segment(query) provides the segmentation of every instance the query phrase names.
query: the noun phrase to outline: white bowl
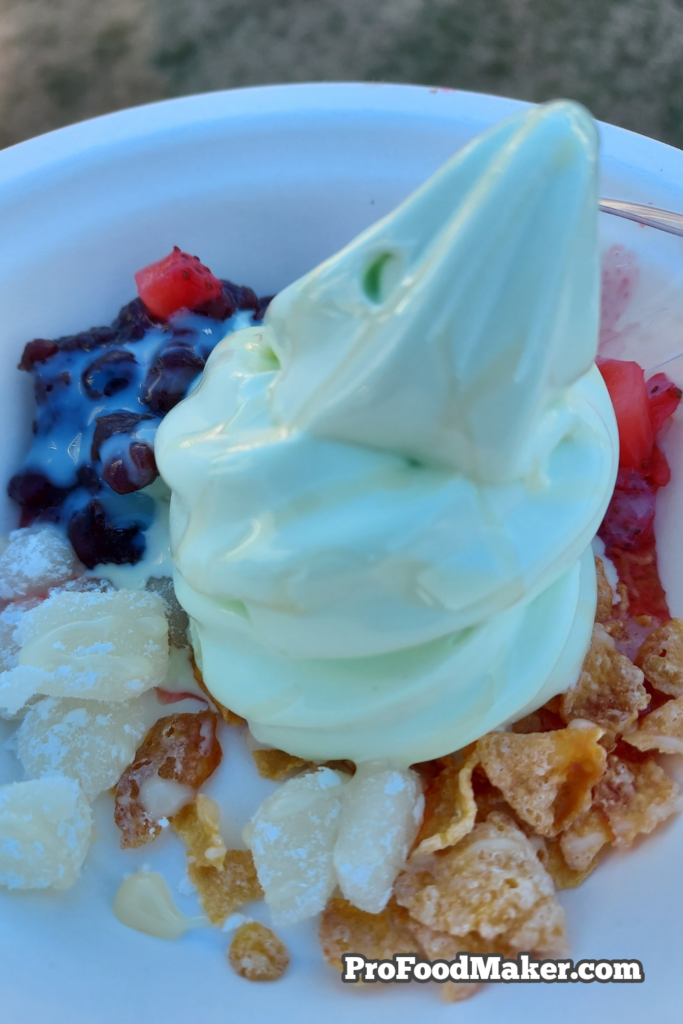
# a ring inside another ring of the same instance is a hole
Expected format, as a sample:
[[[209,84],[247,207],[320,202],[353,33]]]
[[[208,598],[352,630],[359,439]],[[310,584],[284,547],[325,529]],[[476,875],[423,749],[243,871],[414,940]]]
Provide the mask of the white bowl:
[[[14,370],[24,343],[35,336],[53,337],[110,321],[134,293],[133,271],[178,245],[199,255],[215,272],[269,294],[296,278],[391,208],[478,131],[524,106],[521,102],[468,93],[417,87],[335,84],[262,88],[197,96],[130,110],[69,127],[0,152],[0,308],[2,312],[0,429],[5,440],[2,468],[6,482],[28,446],[31,412],[29,380]],[[229,937],[213,930],[193,933],[173,944],[124,929],[110,911],[122,875],[148,862],[165,874],[173,888],[183,873],[183,852],[168,834],[142,851],[120,853],[107,795],[96,804],[98,835],[79,883],[67,893],[0,893],[0,967],[2,1019],[15,1024],[31,1021],[114,1024],[135,1020],[180,1024],[192,1020],[312,1021],[405,1022],[457,1014],[459,1021],[574,1021],[582,1015],[628,1024],[671,1011],[683,1001],[678,915],[683,904],[683,821],[675,822],[624,855],[612,855],[578,890],[563,894],[574,958],[640,958],[647,977],[643,985],[498,985],[456,1009],[440,1005],[437,986],[349,988],[322,961],[310,923],[281,930],[294,956],[287,978],[274,985],[252,985],[232,974],[224,958]],[[683,240],[604,216],[604,244],[620,242],[638,251],[642,285],[622,320],[625,356],[638,358],[649,370],[669,359],[668,371],[683,384],[683,244]],[[683,153],[621,129],[602,125],[602,195],[683,211]],[[683,427],[677,422],[666,440],[674,479],[662,498],[657,524],[663,575],[673,613],[683,614],[683,545],[677,538],[683,501]],[[256,778],[238,733],[225,728],[225,763],[208,792],[220,792],[229,836],[238,837],[240,825],[272,785]],[[14,756],[0,748],[0,782],[21,777]],[[16,524],[16,511],[3,496],[0,507],[3,532]],[[179,905],[190,907],[192,899],[175,894]]]

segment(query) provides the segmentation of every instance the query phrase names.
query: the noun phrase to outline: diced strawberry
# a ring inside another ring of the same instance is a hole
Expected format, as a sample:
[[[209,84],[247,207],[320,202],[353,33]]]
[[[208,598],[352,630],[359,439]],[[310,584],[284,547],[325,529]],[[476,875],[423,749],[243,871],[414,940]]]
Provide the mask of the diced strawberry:
[[[654,532],[655,496],[658,489],[668,484],[671,474],[666,457],[656,442],[681,401],[682,391],[663,373],[655,374],[646,384],[643,371],[637,363],[608,359],[599,359],[598,364],[608,389],[615,410],[620,440],[620,465],[615,490],[599,532],[606,546],[606,552],[615,564],[620,581],[625,584],[629,601],[629,617],[647,615],[664,621],[670,617],[666,596],[659,577]]]
[[[220,296],[222,292],[222,284],[207,267],[203,266],[198,258],[183,252],[176,246],[170,255],[144,268],[134,274],[140,298],[153,316],[164,320],[181,309],[198,310]]]
[[[654,433],[650,416],[650,403],[643,370],[636,362],[610,359],[599,359],[597,363],[609,392],[616,416],[620,443],[619,467],[641,470],[651,455],[654,443]]]
[[[668,484],[671,477],[671,473],[667,458],[659,445],[655,443],[650,457],[646,462],[643,468],[642,473],[644,478],[655,490]]]
[[[651,422],[654,433],[657,436],[668,419],[674,413],[680,402],[683,392],[669,379],[665,373],[657,373],[647,381]]]

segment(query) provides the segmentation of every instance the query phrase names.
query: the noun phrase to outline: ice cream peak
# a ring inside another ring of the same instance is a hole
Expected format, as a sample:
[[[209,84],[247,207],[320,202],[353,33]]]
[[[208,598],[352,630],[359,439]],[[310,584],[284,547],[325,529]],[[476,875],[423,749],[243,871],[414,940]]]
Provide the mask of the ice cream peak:
[[[597,132],[590,115],[576,104],[557,101],[505,121],[469,145],[393,213],[356,238],[348,247],[276,296],[267,318],[271,344],[282,368],[272,388],[271,409],[274,422],[331,439],[384,450],[494,484],[526,475],[553,448],[568,426],[555,405],[594,361],[599,310],[597,224]]]
[[[173,493],[170,524],[177,596],[188,612],[206,683],[220,701],[247,718],[257,738],[309,758],[387,759],[401,766],[451,751],[572,684],[587,646],[595,603],[594,569],[586,551],[606,508],[616,473],[616,429],[607,391],[594,367],[598,317],[597,136],[590,115],[572,103],[554,103],[517,115],[472,142],[397,210],[273,300],[263,325],[233,333],[215,348],[198,387],[164,419],[156,439],[157,464]]]

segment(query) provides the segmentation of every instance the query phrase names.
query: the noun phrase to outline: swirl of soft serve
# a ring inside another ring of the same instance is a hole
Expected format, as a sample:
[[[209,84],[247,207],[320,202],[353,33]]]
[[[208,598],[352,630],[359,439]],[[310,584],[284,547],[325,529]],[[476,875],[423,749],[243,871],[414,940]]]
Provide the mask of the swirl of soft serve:
[[[309,759],[383,760],[401,767],[445,754],[537,707],[575,682],[588,646],[597,598],[591,545],[615,483],[618,443],[612,405],[594,362],[598,333],[597,130],[587,111],[573,103],[555,102],[515,115],[468,144],[396,210],[273,299],[262,324],[232,333],[216,347],[196,388],[163,421],[156,440],[157,465],[172,491],[170,526],[177,598],[190,615],[193,644],[206,684],[219,701],[247,719],[257,740]]]

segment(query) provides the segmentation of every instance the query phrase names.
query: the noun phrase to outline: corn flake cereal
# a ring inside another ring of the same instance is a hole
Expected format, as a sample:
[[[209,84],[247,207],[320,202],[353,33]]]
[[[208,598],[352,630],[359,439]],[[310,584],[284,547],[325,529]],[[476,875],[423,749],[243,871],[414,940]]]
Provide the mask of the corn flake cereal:
[[[237,974],[251,981],[276,981],[284,972],[289,962],[289,955],[286,947],[271,929],[257,922],[248,922],[240,926],[235,933],[228,954],[229,962]]]
[[[552,880],[542,865],[531,842],[507,815],[492,812],[486,822],[479,824],[455,846],[434,858],[434,863],[427,869],[404,872],[397,880],[395,890],[397,902],[407,908],[413,918],[435,930],[462,937],[474,933],[486,941],[502,942],[513,949],[551,954],[565,950],[566,944],[564,913],[556,898]]]
[[[641,668],[648,682],[656,689],[668,695],[675,697],[683,696],[683,620],[675,618],[663,623],[648,636],[639,649],[635,659],[636,665]]]
[[[478,761],[477,754],[471,754],[462,766],[450,765],[443,769],[428,785],[425,791],[425,809],[422,824],[416,840],[413,856],[430,854],[456,844],[460,839],[471,831],[474,826],[477,811],[472,782],[472,774]]]
[[[116,790],[115,820],[122,833],[121,848],[135,848],[151,841],[161,832],[161,827],[153,815],[147,811],[141,800],[141,787],[156,776],[196,789],[211,775],[221,761],[222,753],[216,734],[218,715],[208,710],[195,714],[187,713],[170,715],[159,720],[148,732],[133,761],[120,778]]]
[[[642,751],[651,750],[657,750],[663,753],[683,753],[683,696],[668,701],[658,708],[642,718],[637,730],[625,737],[628,743]]]
[[[554,698],[546,704],[511,724],[511,730],[519,734],[546,732],[564,728],[565,723],[559,714],[559,705],[558,698]]]
[[[248,850],[234,850],[227,850],[221,867],[202,867],[188,862],[188,876],[198,891],[202,905],[212,924],[222,926],[230,915],[237,909],[246,903],[263,898],[263,891],[258,881],[252,855]]]
[[[614,837],[604,814],[597,807],[592,807],[575,820],[557,838],[564,860],[570,869],[584,875],[590,872],[595,865],[596,858],[605,845],[610,844]]]
[[[614,606],[614,595],[610,584],[606,575],[603,561],[600,557],[595,557],[595,562],[597,582],[597,597],[596,622],[600,623],[604,623],[613,619],[615,613]]]
[[[172,819],[173,828],[187,846],[188,856],[192,858],[192,863],[199,867],[222,867],[227,850],[220,831],[220,808],[216,802],[203,794],[198,793],[193,803],[186,805]]]
[[[251,852],[243,850],[227,850],[219,829],[220,810],[216,802],[199,793],[194,802],[181,809],[172,819],[171,825],[187,847],[187,871],[189,879],[196,886],[203,908],[212,924],[222,926],[230,915],[245,903],[262,898],[263,892],[257,878]]]
[[[569,867],[564,858],[558,838],[543,840],[543,845],[538,852],[539,859],[552,879],[557,889],[561,890],[575,888],[579,886],[597,865],[597,858],[593,861],[588,869],[584,871],[577,871]]]
[[[679,788],[654,760],[636,761],[627,761],[611,753],[608,757],[606,773],[595,790],[595,804],[605,815],[614,838],[615,846],[623,848],[630,846],[637,836],[649,833],[657,826],[679,810]]]
[[[306,760],[277,749],[268,749],[264,750],[256,749],[252,753],[258,772],[261,777],[275,781],[283,781],[295,771],[309,764]]]
[[[517,815],[541,835],[554,836],[591,805],[591,789],[605,771],[605,751],[598,742],[603,733],[601,727],[578,722],[565,729],[539,734],[490,733],[478,741],[476,749],[482,765],[491,783],[498,788]]]
[[[638,713],[646,708],[650,699],[645,689],[643,673],[627,658],[617,651],[614,640],[600,625],[595,625],[590,648],[584,662],[579,680],[561,699],[561,715],[565,722],[578,718],[589,720],[601,726],[605,730],[620,734],[632,728],[637,721]]]
[[[474,933],[462,938],[451,936],[446,933],[436,931],[411,919],[410,929],[419,943],[426,958],[432,961],[440,959],[450,962],[463,952],[478,955],[485,955],[491,953],[507,953],[506,949],[484,941]],[[463,1001],[472,997],[483,987],[479,983],[447,981],[439,986],[442,1000],[449,1003]]]
[[[409,913],[392,899],[379,914],[371,914],[360,910],[345,899],[334,898],[328,902],[322,914],[319,929],[319,941],[327,962],[341,971],[343,967],[341,956],[346,953],[362,954],[368,959],[389,959],[397,953],[421,955],[422,951],[412,931],[412,924]]]

